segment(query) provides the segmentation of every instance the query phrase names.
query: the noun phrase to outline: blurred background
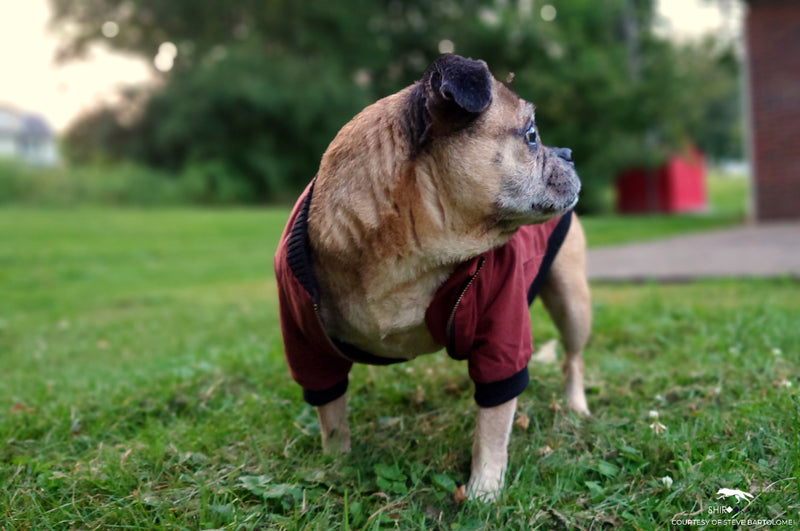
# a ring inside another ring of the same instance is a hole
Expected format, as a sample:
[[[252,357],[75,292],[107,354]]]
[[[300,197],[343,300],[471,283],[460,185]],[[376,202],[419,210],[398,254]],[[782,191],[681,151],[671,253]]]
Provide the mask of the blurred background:
[[[320,2],[288,0],[222,2],[218,0],[31,0],[0,5],[0,67],[0,203],[73,204],[81,202],[119,204],[277,204],[290,202],[315,173],[322,152],[341,126],[364,106],[415,81],[434,58],[447,51],[486,60],[498,80],[511,78],[514,91],[537,104],[537,118],[545,144],[572,147],[585,188],[579,205],[583,212],[709,212],[708,175],[743,215],[751,213],[746,119],[745,18],[749,6],[741,0],[485,0],[441,1],[357,0]],[[753,2],[749,9],[777,1]]]

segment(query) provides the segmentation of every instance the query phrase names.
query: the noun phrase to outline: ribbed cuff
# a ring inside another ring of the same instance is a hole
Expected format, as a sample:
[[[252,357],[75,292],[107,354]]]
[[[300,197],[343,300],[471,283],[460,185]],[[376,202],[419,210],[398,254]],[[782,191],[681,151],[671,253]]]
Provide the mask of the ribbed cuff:
[[[527,386],[529,382],[529,374],[526,366],[522,370],[508,378],[495,382],[485,383],[475,382],[475,389],[474,398],[479,407],[494,407],[504,403],[518,396]]]
[[[348,387],[348,380],[347,378],[327,389],[319,391],[303,389],[303,399],[309,404],[313,406],[322,406],[331,402],[344,395]]]

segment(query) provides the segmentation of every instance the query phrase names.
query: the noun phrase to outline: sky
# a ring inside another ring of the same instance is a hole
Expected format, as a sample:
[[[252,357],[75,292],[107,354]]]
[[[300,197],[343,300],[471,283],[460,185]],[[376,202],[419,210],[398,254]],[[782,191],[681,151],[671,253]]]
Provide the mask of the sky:
[[[57,39],[46,27],[49,17],[49,3],[45,0],[0,0],[0,98],[0,102],[13,105],[24,110],[37,112],[45,116],[53,127],[59,131],[63,130],[72,119],[112,97],[121,85],[149,80],[151,69],[144,60],[110,53],[106,50],[96,48],[86,61],[68,63],[63,66],[56,65],[53,60]]]
[[[76,117],[106,101],[112,101],[120,87],[150,80],[154,66],[144,59],[113,53],[99,46],[95,47],[86,60],[70,62],[64,65],[56,65],[53,60],[57,39],[47,27],[49,16],[49,4],[47,0],[0,0],[0,102],[43,115],[57,131],[63,131]],[[694,0],[659,0],[659,8],[673,34],[680,38],[689,38],[709,29],[720,28],[723,22],[715,5]]]

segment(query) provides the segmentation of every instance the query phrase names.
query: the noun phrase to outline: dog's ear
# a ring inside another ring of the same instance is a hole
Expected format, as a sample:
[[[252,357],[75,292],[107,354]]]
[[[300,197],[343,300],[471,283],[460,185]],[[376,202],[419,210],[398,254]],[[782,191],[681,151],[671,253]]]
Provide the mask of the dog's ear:
[[[450,112],[473,114],[481,113],[491,102],[492,94],[491,75],[485,62],[466,59],[457,55],[447,54],[439,58],[431,65],[423,78],[429,97],[428,106],[432,113]]]
[[[468,59],[452,54],[446,54],[437,59],[428,69],[412,90],[408,114],[413,151],[418,151],[433,137],[453,133],[465,127],[490,105],[492,98],[492,77],[485,62]]]

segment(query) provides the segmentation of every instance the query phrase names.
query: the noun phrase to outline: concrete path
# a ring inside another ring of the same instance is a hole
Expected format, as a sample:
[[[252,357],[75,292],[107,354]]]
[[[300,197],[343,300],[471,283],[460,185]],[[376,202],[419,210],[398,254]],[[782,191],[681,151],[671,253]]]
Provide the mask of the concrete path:
[[[749,225],[736,228],[681,236],[656,241],[590,249],[588,257],[589,279],[611,281],[641,281],[645,280],[680,281],[702,278],[792,276],[800,281],[800,222]]]

